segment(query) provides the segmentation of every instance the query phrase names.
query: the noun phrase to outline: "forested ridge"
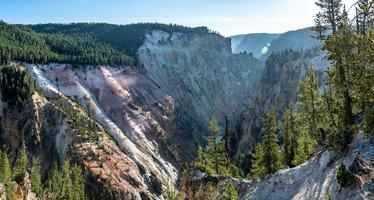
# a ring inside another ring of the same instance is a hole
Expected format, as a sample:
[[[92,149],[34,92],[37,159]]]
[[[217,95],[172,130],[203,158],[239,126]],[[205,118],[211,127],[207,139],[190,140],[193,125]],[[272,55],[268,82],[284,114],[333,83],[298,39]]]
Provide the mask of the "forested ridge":
[[[169,33],[176,32],[184,33],[207,34],[216,34],[205,27],[200,27],[192,28],[184,26],[173,24],[149,23],[143,23],[124,25],[118,25],[103,23],[73,23],[69,24],[49,24],[29,25],[28,27],[39,33],[58,34],[58,33],[68,35],[88,35],[94,38],[98,41],[108,44],[112,47],[136,59],[137,49],[143,44],[146,34],[154,30],[161,30]]]
[[[16,61],[39,64],[56,63],[64,63],[71,64],[75,66],[82,65],[102,65],[106,64],[115,66],[124,65],[134,65],[134,59],[114,49],[108,45],[96,41],[90,36],[78,35],[48,34],[37,33],[31,29],[24,26],[9,25],[4,22],[0,22],[0,59],[1,63],[5,64],[11,61]]]

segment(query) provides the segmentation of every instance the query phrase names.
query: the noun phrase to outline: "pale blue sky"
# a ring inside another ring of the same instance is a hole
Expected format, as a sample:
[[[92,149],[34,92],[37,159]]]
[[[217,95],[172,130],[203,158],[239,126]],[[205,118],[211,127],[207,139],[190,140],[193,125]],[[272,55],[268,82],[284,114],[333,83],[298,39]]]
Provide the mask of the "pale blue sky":
[[[210,29],[215,30],[226,36],[247,33],[263,32],[278,33],[305,27],[313,25],[313,16],[318,11],[313,0],[0,0],[0,19],[10,23],[17,23],[28,24],[56,22],[62,23],[77,22],[105,22],[117,24],[124,24],[140,22],[150,22],[175,23],[190,26],[208,26]],[[342,0],[350,5],[355,0]]]

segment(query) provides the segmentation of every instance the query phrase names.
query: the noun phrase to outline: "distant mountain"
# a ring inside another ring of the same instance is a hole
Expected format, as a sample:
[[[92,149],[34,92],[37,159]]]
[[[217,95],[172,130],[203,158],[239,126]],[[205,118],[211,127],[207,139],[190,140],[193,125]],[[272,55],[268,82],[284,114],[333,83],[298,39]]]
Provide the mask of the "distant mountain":
[[[253,53],[254,57],[258,58],[265,61],[268,56],[273,52],[279,52],[285,50],[285,49],[302,50],[310,49],[317,46],[321,46],[321,43],[312,37],[313,33],[310,28],[298,29],[300,30],[291,31],[281,34],[264,34],[266,33],[253,34],[234,36],[231,37],[232,43],[232,48],[234,53],[238,53],[246,51],[248,53]]]
[[[265,53],[267,53],[268,48],[272,41],[278,38],[280,34],[278,34],[257,33],[254,34],[242,35],[240,35],[231,37],[233,53],[239,53],[243,52],[252,53],[254,57],[259,58]]]

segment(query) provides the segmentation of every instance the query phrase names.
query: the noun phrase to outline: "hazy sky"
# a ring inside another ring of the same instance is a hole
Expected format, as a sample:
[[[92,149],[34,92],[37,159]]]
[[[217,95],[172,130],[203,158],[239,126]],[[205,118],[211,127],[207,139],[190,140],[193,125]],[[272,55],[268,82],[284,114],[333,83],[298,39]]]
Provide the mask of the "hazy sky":
[[[305,27],[313,25],[313,17],[317,11],[314,0],[0,0],[0,19],[10,23],[25,23],[29,24],[53,22],[65,23],[74,22],[105,22],[119,24],[125,24],[137,22],[150,22],[173,23],[191,26],[208,26],[210,29],[215,30],[226,36],[247,33],[263,32],[274,33],[278,33]],[[342,1],[350,5],[356,0],[343,0]]]

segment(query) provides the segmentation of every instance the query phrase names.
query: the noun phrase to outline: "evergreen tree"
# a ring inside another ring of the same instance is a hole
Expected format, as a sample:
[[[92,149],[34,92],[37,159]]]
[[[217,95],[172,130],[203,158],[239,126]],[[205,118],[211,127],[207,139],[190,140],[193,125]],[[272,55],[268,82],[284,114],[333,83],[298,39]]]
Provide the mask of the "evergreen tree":
[[[265,163],[265,154],[264,149],[261,143],[258,143],[256,146],[254,153],[252,153],[252,157],[251,174],[251,178],[256,179],[260,179],[264,176],[266,172]]]
[[[69,200],[73,198],[74,193],[73,192],[73,187],[72,180],[70,174],[70,166],[69,161],[65,161],[63,166],[62,169],[62,174],[61,179],[62,177],[61,197],[65,199],[69,199]]]
[[[62,176],[61,172],[58,169],[56,164],[55,163],[52,167],[51,171],[50,169],[48,180],[47,183],[48,189],[48,193],[51,195],[52,199],[59,199],[61,194],[61,189],[63,185]]]
[[[229,199],[227,200],[238,200],[238,193],[236,187],[232,184],[228,184],[227,186],[226,184],[225,197]]]
[[[43,193],[42,181],[40,171],[40,161],[37,159],[33,159],[31,170],[31,175],[30,180],[32,188],[32,192],[33,192],[39,196]]]
[[[314,141],[308,133],[303,132],[296,138],[297,144],[297,145],[294,158],[292,161],[292,165],[295,166],[299,165],[307,161],[314,151]]]
[[[265,155],[265,165],[266,173],[270,174],[274,173],[283,167],[282,163],[283,161],[281,149],[277,143],[277,135],[276,133],[277,129],[275,112],[273,111],[272,111],[267,114],[263,120],[264,125],[266,134],[264,136],[262,140],[262,144],[264,149]]]
[[[207,151],[209,156],[212,160],[212,165],[215,174],[219,174],[221,173],[221,169],[225,164],[224,144],[223,143],[220,139],[222,138],[222,134],[220,132],[217,119],[213,117],[210,122],[209,127],[210,134],[208,137],[208,145],[209,147]]]
[[[297,137],[296,128],[296,122],[294,108],[293,104],[290,104],[288,109],[284,112],[283,117],[282,131],[283,135],[284,145],[284,154],[285,164],[288,166],[293,167],[292,162],[295,156],[296,142],[296,135]]]
[[[275,112],[271,111],[263,118],[263,122],[265,127],[265,134],[262,139],[261,144],[256,145],[255,153],[253,154],[252,175],[255,178],[262,178],[264,174],[272,174],[276,172],[283,167],[283,161],[281,149],[277,143],[276,125],[276,121]]]
[[[85,180],[84,175],[82,171],[81,167],[75,164],[72,168],[72,185],[73,187],[72,192],[73,190],[72,200],[84,200],[86,199],[85,186]]]
[[[23,144],[23,146],[20,150],[13,169],[13,177],[17,177],[19,175],[23,174],[27,172],[28,162],[27,154],[26,152],[26,148]]]
[[[11,172],[9,159],[7,154],[5,150],[4,151],[0,151],[0,182],[5,184],[6,185],[10,183],[11,179]]]
[[[299,106],[300,112],[299,116],[302,124],[303,124],[306,131],[311,136],[321,144],[323,144],[325,140],[325,135],[323,135],[321,119],[323,119],[321,108],[321,98],[317,84],[316,76],[312,69],[308,69],[305,80],[301,81],[300,85],[299,98]]]

